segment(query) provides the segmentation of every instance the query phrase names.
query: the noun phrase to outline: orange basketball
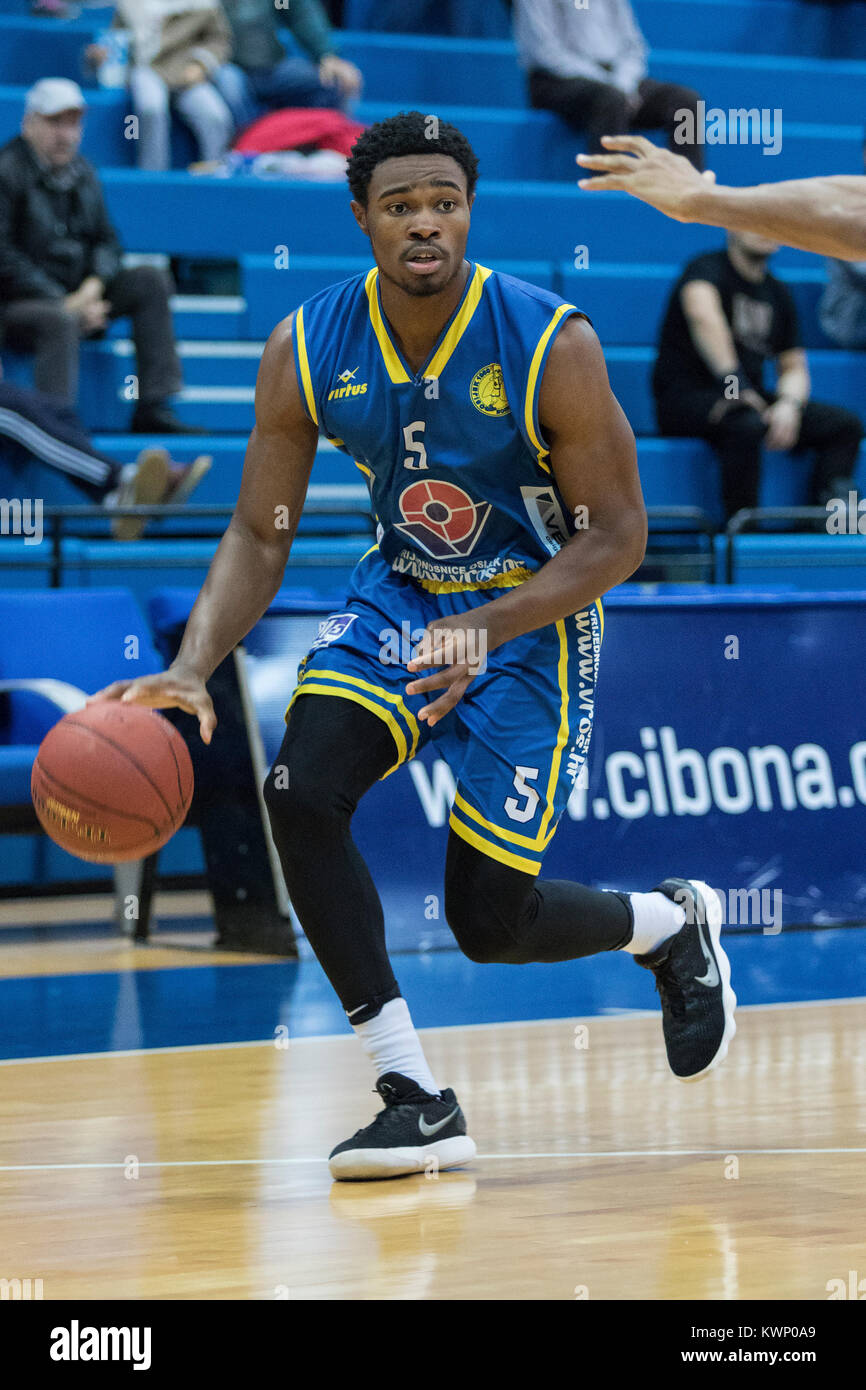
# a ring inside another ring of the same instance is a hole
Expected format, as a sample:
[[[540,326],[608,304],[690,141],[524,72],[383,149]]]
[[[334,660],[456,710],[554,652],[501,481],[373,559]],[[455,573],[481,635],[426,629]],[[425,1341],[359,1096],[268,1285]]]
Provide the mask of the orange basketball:
[[[163,846],[183,823],[193,795],[193,775],[190,756],[183,738],[167,720],[150,708],[103,699],[63,717],[42,740],[32,771],[31,794],[39,821],[50,837],[64,849],[83,860],[112,863],[143,858]]]

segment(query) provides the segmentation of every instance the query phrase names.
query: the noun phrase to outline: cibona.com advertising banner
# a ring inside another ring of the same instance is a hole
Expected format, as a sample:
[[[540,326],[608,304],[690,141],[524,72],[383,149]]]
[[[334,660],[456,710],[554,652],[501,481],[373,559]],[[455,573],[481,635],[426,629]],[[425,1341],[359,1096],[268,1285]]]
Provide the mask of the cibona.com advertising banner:
[[[544,862],[544,876],[578,879],[596,886],[647,889],[666,876],[701,877],[721,891],[728,926],[773,932],[799,924],[827,924],[866,919],[863,852],[866,830],[866,595],[756,593],[665,596],[613,594],[605,603],[606,620],[590,754]],[[357,810],[352,829],[382,895],[391,945],[442,945],[450,938],[441,911],[441,882],[453,777],[448,766],[429,749],[371,790]],[[268,758],[275,757],[282,731],[285,685],[271,662],[294,669],[299,635],[296,624],[277,618],[265,642],[267,675],[255,658],[257,698]],[[306,618],[304,638],[318,623]]]

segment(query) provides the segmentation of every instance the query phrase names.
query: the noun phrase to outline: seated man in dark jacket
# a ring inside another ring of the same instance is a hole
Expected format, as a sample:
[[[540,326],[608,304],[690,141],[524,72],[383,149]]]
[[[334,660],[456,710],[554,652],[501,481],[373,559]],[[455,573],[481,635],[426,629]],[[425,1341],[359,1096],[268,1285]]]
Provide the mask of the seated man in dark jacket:
[[[729,233],[726,249],[699,256],[688,263],[673,289],[663,321],[653,383],[659,431],[665,434],[706,438],[720,459],[723,499],[727,519],[741,509],[758,507],[762,449],[812,452],[813,459],[809,504],[823,507],[831,497],[847,497],[864,431],[859,417],[849,409],[811,399],[809,369],[800,341],[795,304],[789,288],[767,270],[767,262],[778,246],[752,232]],[[765,368],[772,363],[777,371],[774,390],[765,383]]]
[[[121,248],[107,212],[97,172],[79,153],[85,101],[76,83],[51,77],[37,82],[28,94],[21,134],[0,150],[0,321],[9,347],[35,353],[35,386],[74,403],[77,397],[80,338],[101,334],[110,318],[130,315],[137,356],[138,402],[131,424],[134,432],[190,433],[169,407],[168,400],[181,386],[181,375],[172,326],[167,276],[152,266],[121,269]]]

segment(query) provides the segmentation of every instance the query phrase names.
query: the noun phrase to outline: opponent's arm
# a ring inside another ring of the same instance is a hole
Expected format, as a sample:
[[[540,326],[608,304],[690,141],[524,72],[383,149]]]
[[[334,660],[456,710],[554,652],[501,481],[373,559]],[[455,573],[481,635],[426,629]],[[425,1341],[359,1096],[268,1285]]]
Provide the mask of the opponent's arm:
[[[238,500],[231,520],[217,550],[188,621],[179,653],[167,671],[156,675],[112,684],[93,698],[121,699],[160,708],[178,706],[199,717],[202,738],[208,744],[217,721],[205,684],[218,665],[257,622],[277,594],[302,510],[317,443],[317,431],[304,410],[295,371],[290,317],[275,328],[266,346],[258,374],[255,403],[256,422],[248,444]]]
[[[589,191],[625,191],[677,221],[715,226],[737,231],[749,231],[796,248],[839,259],[856,261],[866,259],[866,176],[838,175],[785,181],[742,188],[716,185],[711,174],[700,174],[686,158],[659,147],[642,136],[603,136],[607,155],[577,155],[579,165],[598,172],[598,177],[580,180],[578,186]]]
[[[431,623],[408,668],[410,672],[441,663],[460,647],[453,636],[459,629],[483,629],[482,651],[491,651],[516,636],[543,627],[582,609],[612,587],[628,578],[640,564],[646,547],[646,516],[638,474],[634,435],[610,387],[602,352],[596,335],[586,320],[572,318],[562,327],[550,351],[540,388],[539,415],[542,432],[550,446],[550,465],[556,484],[578,527],[566,544],[529,579],[503,596],[465,614]],[[477,670],[460,661],[433,675],[411,682],[407,694],[447,687],[446,693],[418,714],[433,725],[458,702]]]

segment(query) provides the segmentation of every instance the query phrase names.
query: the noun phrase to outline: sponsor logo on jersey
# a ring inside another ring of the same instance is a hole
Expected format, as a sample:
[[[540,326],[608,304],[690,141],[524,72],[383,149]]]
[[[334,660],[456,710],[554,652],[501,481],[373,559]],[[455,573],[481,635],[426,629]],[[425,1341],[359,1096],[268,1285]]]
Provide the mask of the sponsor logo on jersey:
[[[522,486],[520,490],[532,526],[544,546],[551,554],[555,554],[569,538],[569,533],[560,503],[552,487],[547,486]]]
[[[502,370],[499,363],[490,363],[475,373],[470,384],[470,396],[474,405],[480,412],[490,416],[502,416],[510,412],[510,408],[506,393]]]
[[[468,556],[474,548],[492,509],[489,502],[475,503],[468,493],[455,484],[437,479],[412,482],[400,495],[398,502],[404,521],[395,523],[395,528],[411,537],[418,546],[436,559]]]
[[[339,373],[337,379],[341,384],[329,391],[327,399],[332,400],[340,399],[350,396],[356,396],[366,393],[368,387],[367,383],[358,383],[353,380],[359,370],[359,366],[351,370],[345,369]]]
[[[311,650],[319,649],[340,639],[355,620],[358,614],[343,613],[330,616],[320,624],[318,630],[316,638],[312,644]]]

